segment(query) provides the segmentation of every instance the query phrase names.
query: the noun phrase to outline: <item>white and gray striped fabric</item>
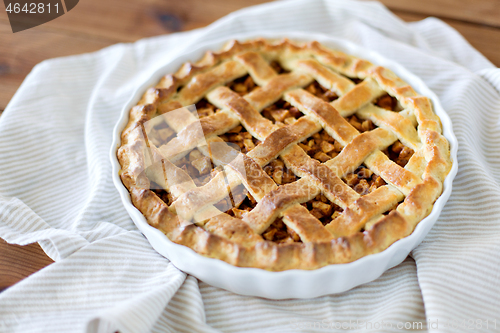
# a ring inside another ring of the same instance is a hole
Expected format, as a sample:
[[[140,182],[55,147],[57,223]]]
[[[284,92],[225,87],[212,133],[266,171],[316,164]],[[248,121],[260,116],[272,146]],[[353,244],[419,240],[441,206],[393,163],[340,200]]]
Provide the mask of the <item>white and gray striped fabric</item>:
[[[408,329],[439,332],[500,331],[500,71],[475,50],[454,30],[439,20],[431,18],[415,23],[404,23],[378,3],[334,0],[300,0],[272,3],[238,11],[203,29],[142,40],[132,44],[118,44],[95,53],[44,61],[30,73],[0,118],[0,237],[15,245],[38,242],[55,263],[0,293],[0,332],[224,332],[311,331],[398,332]],[[208,285],[179,271],[167,260],[155,252],[129,218],[111,181],[111,167],[108,157],[112,129],[122,108],[139,82],[143,82],[158,68],[200,41],[208,41],[238,33],[258,31],[293,31],[325,33],[358,43],[400,63],[421,78],[438,96],[453,122],[460,146],[458,159],[459,169],[452,195],[439,220],[421,245],[413,251],[410,257],[375,281],[341,294],[306,300],[270,300],[237,295]]]

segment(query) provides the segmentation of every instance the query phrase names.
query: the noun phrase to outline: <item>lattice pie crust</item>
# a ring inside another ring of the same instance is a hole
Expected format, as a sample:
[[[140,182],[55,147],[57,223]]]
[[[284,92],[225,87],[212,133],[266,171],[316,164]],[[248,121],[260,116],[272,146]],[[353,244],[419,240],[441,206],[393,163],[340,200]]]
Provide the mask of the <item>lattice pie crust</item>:
[[[220,52],[209,52],[198,62],[184,64],[174,75],[167,75],[154,87],[149,89],[131,111],[128,124],[122,133],[118,157],[121,167],[121,179],[130,192],[133,204],[142,212],[149,224],[161,230],[173,242],[187,246],[202,255],[223,260],[233,265],[277,271],[291,269],[315,269],[326,265],[351,262],[364,256],[382,251],[396,241],[411,234],[417,224],[427,215],[442,192],[442,184],[451,167],[448,141],[443,137],[440,119],[434,114],[430,99],[420,95],[388,69],[325,47],[316,42],[302,44],[286,40],[274,41],[260,39],[243,42],[232,41]],[[144,125],[155,119],[163,119],[155,122],[154,133]],[[196,104],[197,114],[183,107]]]

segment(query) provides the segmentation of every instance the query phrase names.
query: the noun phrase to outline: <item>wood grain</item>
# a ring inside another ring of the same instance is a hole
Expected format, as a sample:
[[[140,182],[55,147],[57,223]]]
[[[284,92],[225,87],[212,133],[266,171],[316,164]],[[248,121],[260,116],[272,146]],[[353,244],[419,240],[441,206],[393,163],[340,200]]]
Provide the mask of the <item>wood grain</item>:
[[[179,31],[183,31],[205,26],[230,13],[241,8],[266,2],[266,0],[233,0],[229,1],[219,0],[208,1],[204,0],[184,0],[180,1],[148,0],[141,1],[137,0],[128,1],[118,0],[81,0],[74,9],[61,17],[35,29],[50,29],[68,33],[84,34],[101,38],[111,39],[117,42],[130,42],[141,38]],[[0,15],[0,20],[7,20],[6,14]]]
[[[48,58],[91,52],[119,42],[132,42],[141,38],[202,27],[233,11],[248,6],[265,2],[264,0],[213,0],[209,1],[203,0],[129,0],[81,0],[73,10],[59,18],[48,23],[25,31],[12,34],[6,13],[0,5],[0,72],[0,114],[33,66]],[[495,65],[500,67],[500,0],[380,0],[390,9],[405,21],[416,21],[431,16],[440,18],[460,32],[466,39]],[[0,291],[53,262],[36,243],[25,246],[10,245],[0,239]]]
[[[21,280],[45,267],[53,262],[50,258],[48,258],[38,244],[36,243],[24,246],[21,246],[9,244],[0,238],[0,291],[12,285]]]
[[[434,16],[442,18],[452,19],[484,25],[489,25],[495,27],[500,27],[500,0],[419,0],[415,1],[387,0],[379,0],[385,5],[393,11],[397,11],[428,16]]]
[[[114,41],[94,38],[84,35],[69,35],[55,31],[34,28],[13,34],[8,23],[0,21],[0,110],[4,109],[24,79],[36,64],[46,59],[63,56],[95,51],[114,43]]]

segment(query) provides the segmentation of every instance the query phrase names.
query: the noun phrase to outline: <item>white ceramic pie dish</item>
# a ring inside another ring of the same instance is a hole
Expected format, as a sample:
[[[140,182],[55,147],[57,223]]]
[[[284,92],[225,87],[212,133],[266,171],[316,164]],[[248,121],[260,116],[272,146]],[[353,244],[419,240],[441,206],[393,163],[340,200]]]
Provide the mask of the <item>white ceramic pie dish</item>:
[[[409,84],[420,94],[431,98],[436,113],[441,119],[444,135],[450,143],[451,157],[453,163],[452,168],[445,180],[443,193],[437,200],[430,215],[421,221],[411,235],[394,243],[383,252],[366,256],[352,263],[332,265],[314,270],[292,270],[273,272],[255,268],[246,268],[236,267],[220,260],[204,257],[187,247],[173,243],[159,230],[150,226],[143,215],[132,204],[129,192],[123,184],[119,176],[120,165],[116,155],[120,142],[121,133],[128,121],[129,111],[138,101],[147,88],[154,85],[166,74],[175,72],[185,61],[195,61],[201,58],[205,51],[210,50],[217,51],[229,40],[226,38],[201,45],[170,62],[160,66],[150,78],[137,88],[132,97],[123,107],[120,118],[114,129],[110,154],[113,181],[127,210],[135,224],[146,237],[156,251],[169,259],[179,269],[194,276],[207,283],[240,294],[276,299],[297,298],[308,298],[343,292],[359,285],[375,280],[387,270],[401,263],[414,248],[419,245],[437,220],[451,193],[453,180],[458,170],[457,157],[458,143],[452,129],[451,120],[443,109],[436,95],[417,77],[400,65],[374,52],[353,43],[320,34],[288,33],[259,34],[234,35],[231,39],[245,40],[261,37],[275,39],[286,37],[292,40],[303,41],[315,40],[330,48],[337,49],[388,68]]]

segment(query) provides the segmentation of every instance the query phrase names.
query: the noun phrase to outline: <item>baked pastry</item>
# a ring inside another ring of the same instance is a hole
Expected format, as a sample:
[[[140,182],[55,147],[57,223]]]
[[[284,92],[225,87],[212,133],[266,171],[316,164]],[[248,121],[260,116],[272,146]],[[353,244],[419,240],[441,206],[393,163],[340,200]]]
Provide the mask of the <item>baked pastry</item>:
[[[117,155],[121,166],[120,177],[131,194],[132,202],[152,226],[161,230],[171,241],[189,247],[201,255],[226,261],[232,265],[278,271],[290,269],[316,269],[325,265],[351,262],[364,256],[382,251],[396,241],[411,234],[417,224],[431,212],[434,203],[442,192],[443,182],[451,167],[449,144],[443,135],[440,120],[433,111],[430,99],[420,95],[388,69],[325,47],[317,42],[303,43],[259,39],[242,42],[232,41],[220,52],[209,52],[198,62],[184,64],[174,75],[166,75],[155,87],[148,89],[136,106],[131,109],[128,123],[123,131]]]

